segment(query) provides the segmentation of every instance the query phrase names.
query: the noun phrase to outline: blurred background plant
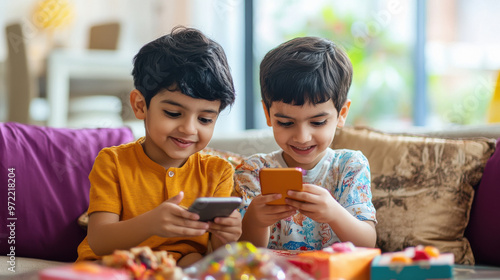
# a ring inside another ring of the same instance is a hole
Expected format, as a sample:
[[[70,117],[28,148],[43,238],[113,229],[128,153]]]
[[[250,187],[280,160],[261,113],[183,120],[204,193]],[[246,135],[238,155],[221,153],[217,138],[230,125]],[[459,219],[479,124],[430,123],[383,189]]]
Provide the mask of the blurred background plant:
[[[346,50],[353,65],[354,72],[352,85],[349,94],[352,104],[347,123],[355,125],[367,125],[374,126],[389,122],[399,121],[406,125],[411,124],[411,116],[412,86],[413,82],[410,47],[408,41],[395,37],[387,26],[391,22],[383,22],[375,18],[369,20],[366,13],[371,10],[376,10],[377,4],[374,2],[361,9],[350,8],[340,9],[330,2],[322,2],[321,6],[316,4],[316,12],[313,12],[301,19],[295,17],[296,23],[292,26],[284,27],[278,37],[274,37],[274,41],[286,41],[295,37],[310,36],[317,36],[329,39]],[[290,19],[290,13],[299,9],[295,7],[276,9],[274,18],[278,22],[283,22]],[[295,5],[302,5],[301,1],[295,1]],[[387,15],[385,21],[391,20]],[[284,3],[276,5],[283,7]]]
[[[353,63],[354,75],[349,97],[353,101],[347,122],[356,125],[367,125],[378,128],[399,129],[415,125],[414,115],[416,91],[415,66],[417,4],[424,0],[400,1],[395,0],[349,1],[318,0],[313,3],[302,0],[276,0],[271,3],[263,0],[255,0],[256,19],[255,62],[257,67],[265,53],[282,42],[298,36],[318,36],[327,38],[344,47]],[[498,18],[493,11],[500,3],[492,0],[481,0],[474,4],[465,1],[446,0],[442,1],[425,1],[425,40],[424,45],[426,77],[420,86],[426,89],[425,125],[439,127],[444,125],[485,123],[489,104],[493,93],[494,81],[500,67],[500,56],[496,50],[500,45],[499,36],[492,36],[498,23]],[[256,100],[260,101],[260,92],[255,92]],[[481,26],[481,31],[473,26]],[[254,72],[258,78],[258,68]]]
[[[359,125],[373,125],[381,122],[386,118],[411,120],[411,87],[412,83],[410,54],[406,45],[391,39],[386,29],[379,29],[370,31],[366,24],[361,21],[351,12],[343,14],[335,9],[330,2],[320,8],[320,16],[307,19],[304,29],[297,33],[285,34],[286,39],[301,36],[306,36],[312,32],[322,37],[327,38],[340,45],[346,50],[352,62],[354,71],[352,87],[350,93],[350,99],[354,102],[348,119],[348,123]]]

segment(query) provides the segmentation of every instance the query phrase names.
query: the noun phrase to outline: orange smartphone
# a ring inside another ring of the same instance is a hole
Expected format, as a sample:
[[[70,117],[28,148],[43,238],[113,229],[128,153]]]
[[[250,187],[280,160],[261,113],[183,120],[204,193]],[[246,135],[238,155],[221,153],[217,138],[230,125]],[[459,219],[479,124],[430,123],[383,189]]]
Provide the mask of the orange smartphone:
[[[273,205],[286,205],[285,198],[289,196],[287,196],[287,190],[302,191],[302,186],[303,182],[302,180],[303,172],[301,168],[264,168],[260,170],[259,176],[261,188],[262,195],[279,193],[283,196],[279,199],[268,203],[268,204]]]

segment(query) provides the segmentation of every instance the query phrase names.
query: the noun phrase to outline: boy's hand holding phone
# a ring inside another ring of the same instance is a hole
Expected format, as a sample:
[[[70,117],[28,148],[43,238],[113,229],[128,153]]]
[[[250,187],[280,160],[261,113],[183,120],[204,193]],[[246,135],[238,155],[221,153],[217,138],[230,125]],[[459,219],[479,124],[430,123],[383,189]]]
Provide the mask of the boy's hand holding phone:
[[[240,206],[242,199],[238,197],[200,197],[195,200],[188,210],[190,212],[197,213],[200,217],[199,221],[208,222],[209,226],[208,231],[215,235],[222,243],[227,243],[237,241],[241,235],[241,214],[236,209]]]
[[[266,195],[260,195],[255,197],[250,204],[244,217],[248,217],[255,223],[255,227],[259,227],[262,228],[270,226],[279,220],[286,218],[296,213],[297,209],[291,206],[287,205],[274,205],[269,203],[281,198],[281,194],[268,194]]]
[[[199,216],[186,210],[186,209],[179,205],[185,195],[182,191],[179,194],[167,200],[152,210],[143,215],[147,215],[153,234],[162,237],[200,236],[208,230],[208,224],[204,222],[199,221]]]
[[[289,191],[289,199],[285,200],[288,204],[296,208],[299,212],[317,222],[324,223],[332,223],[338,215],[334,214],[344,209],[333,197],[327,189],[311,184],[303,184],[303,191],[299,192],[293,191]]]
[[[238,241],[242,233],[242,218],[240,213],[238,210],[234,210],[228,217],[218,217],[214,219],[214,221],[209,222],[209,227],[208,231],[210,232],[222,242],[222,244],[225,244]]]
[[[287,193],[289,190],[302,191],[303,188],[302,183],[303,170],[299,168],[265,168],[260,170],[259,175],[262,195],[255,197],[252,201],[247,210],[246,215],[249,215],[256,224],[257,227],[266,227],[270,226],[279,220],[283,219],[295,214],[298,209],[293,206],[289,205],[284,201],[288,197]]]

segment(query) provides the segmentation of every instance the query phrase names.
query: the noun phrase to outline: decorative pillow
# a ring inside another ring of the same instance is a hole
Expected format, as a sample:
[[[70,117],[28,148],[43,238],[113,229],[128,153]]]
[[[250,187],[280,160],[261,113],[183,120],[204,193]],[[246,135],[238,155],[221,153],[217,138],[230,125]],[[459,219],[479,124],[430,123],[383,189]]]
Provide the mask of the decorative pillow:
[[[77,218],[88,208],[89,198],[89,186],[88,176],[98,152],[105,147],[120,144],[135,140],[129,128],[74,129],[54,128],[28,125],[16,123],[0,123],[0,183],[7,187],[0,191],[1,210],[0,217],[3,227],[6,222],[14,225],[4,234],[0,235],[0,254],[5,256],[11,252],[11,246],[15,246],[14,251],[16,257],[28,257],[61,261],[75,261],[77,257],[77,247],[86,235],[78,225]],[[8,209],[7,201],[11,202],[12,208]],[[8,242],[9,238],[16,243]]]
[[[470,217],[470,221],[466,230],[465,235],[468,239],[471,245],[477,264],[500,266],[500,254],[498,253],[500,249],[500,223],[495,215],[498,214],[498,206],[500,195],[500,149],[498,147],[493,155],[486,164],[482,178],[477,188],[472,206]],[[500,144],[500,137],[497,141],[497,148]]]
[[[208,147],[205,147],[201,152],[202,154],[206,154],[218,156],[226,160],[233,165],[234,168],[239,165],[242,161],[244,156],[231,152],[224,151]]]
[[[495,143],[492,139],[481,138],[468,140],[431,138],[430,137],[388,134],[361,127],[346,127],[338,131],[331,148],[360,150],[369,160],[371,172],[373,203],[377,210],[377,246],[384,252],[400,251],[407,247],[423,244],[437,247],[440,251],[454,253],[456,263],[465,264],[474,264],[474,257],[468,240],[463,235],[469,220],[469,216],[474,194],[474,187],[480,180],[485,164],[494,151]]]

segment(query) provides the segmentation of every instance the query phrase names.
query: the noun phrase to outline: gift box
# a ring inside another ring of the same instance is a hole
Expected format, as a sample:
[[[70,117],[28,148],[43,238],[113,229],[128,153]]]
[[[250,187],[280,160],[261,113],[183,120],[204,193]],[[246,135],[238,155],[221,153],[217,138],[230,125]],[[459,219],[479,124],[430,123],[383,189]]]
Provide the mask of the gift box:
[[[345,243],[338,243],[322,250],[301,252],[294,251],[290,252],[280,251],[275,251],[275,254],[286,257],[289,261],[311,275],[315,279],[334,279],[357,280],[370,280],[370,266],[373,259],[381,253],[380,249],[374,248],[354,247],[350,242]]]
[[[374,258],[371,268],[371,280],[429,280],[438,279],[440,280],[453,279],[454,254],[450,253],[444,253],[430,256],[421,249],[412,247],[400,252],[385,253]]]

